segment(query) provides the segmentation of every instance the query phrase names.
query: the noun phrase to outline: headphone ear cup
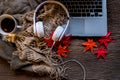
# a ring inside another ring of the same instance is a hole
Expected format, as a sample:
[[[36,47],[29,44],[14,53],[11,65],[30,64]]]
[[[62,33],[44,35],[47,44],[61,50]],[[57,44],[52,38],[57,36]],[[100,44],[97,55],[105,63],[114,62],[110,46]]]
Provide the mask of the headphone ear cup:
[[[36,26],[36,35],[41,38],[42,37],[44,37],[44,31],[43,22],[39,21],[38,23],[37,21],[35,28]]]
[[[58,26],[54,32],[52,38],[53,41],[58,41],[60,37],[63,32],[64,28],[60,26]]]

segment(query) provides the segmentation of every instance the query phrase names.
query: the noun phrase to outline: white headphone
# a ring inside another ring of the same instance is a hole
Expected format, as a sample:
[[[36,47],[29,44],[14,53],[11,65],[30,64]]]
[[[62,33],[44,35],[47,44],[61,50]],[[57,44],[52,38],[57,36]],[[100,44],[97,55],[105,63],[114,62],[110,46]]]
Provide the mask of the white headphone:
[[[36,10],[35,8],[33,19],[34,23],[33,29],[35,36],[42,37],[44,37],[44,31],[43,22],[41,21],[36,22],[36,14],[37,12],[40,8],[41,7],[45,4],[52,3],[60,5],[65,11],[66,14],[68,18],[67,24],[66,25],[64,29],[62,26],[58,26],[54,32],[52,37],[53,41],[60,41],[64,35],[66,30],[67,30],[69,24],[69,20],[70,16],[68,11],[66,7],[61,3],[57,1],[45,1],[43,2],[37,6]]]

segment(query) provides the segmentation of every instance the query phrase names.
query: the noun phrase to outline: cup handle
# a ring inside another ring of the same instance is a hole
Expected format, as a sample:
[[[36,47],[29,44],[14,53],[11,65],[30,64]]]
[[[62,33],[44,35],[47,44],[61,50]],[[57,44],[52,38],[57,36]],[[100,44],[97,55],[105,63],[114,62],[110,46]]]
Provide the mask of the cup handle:
[[[17,28],[22,28],[22,26],[17,25]]]

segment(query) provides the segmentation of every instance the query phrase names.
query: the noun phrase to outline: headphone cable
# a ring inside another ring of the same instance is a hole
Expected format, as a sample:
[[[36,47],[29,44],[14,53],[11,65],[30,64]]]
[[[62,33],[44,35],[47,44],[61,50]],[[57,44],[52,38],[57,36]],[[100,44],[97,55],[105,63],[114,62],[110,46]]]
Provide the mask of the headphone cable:
[[[58,65],[62,65],[65,64],[69,62],[75,62],[80,65],[83,70],[83,80],[87,79],[86,78],[86,72],[85,68],[82,63],[74,59],[69,60],[65,61]]]

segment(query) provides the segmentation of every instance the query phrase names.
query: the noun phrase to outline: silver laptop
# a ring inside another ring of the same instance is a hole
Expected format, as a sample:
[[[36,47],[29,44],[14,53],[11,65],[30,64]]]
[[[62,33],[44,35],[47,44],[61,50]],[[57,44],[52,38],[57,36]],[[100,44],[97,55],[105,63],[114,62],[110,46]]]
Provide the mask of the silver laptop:
[[[70,14],[71,18],[70,17],[70,22],[69,29],[67,31],[68,33],[73,35],[74,36],[104,36],[107,32],[107,15],[106,0],[57,0],[64,4],[67,8]]]

